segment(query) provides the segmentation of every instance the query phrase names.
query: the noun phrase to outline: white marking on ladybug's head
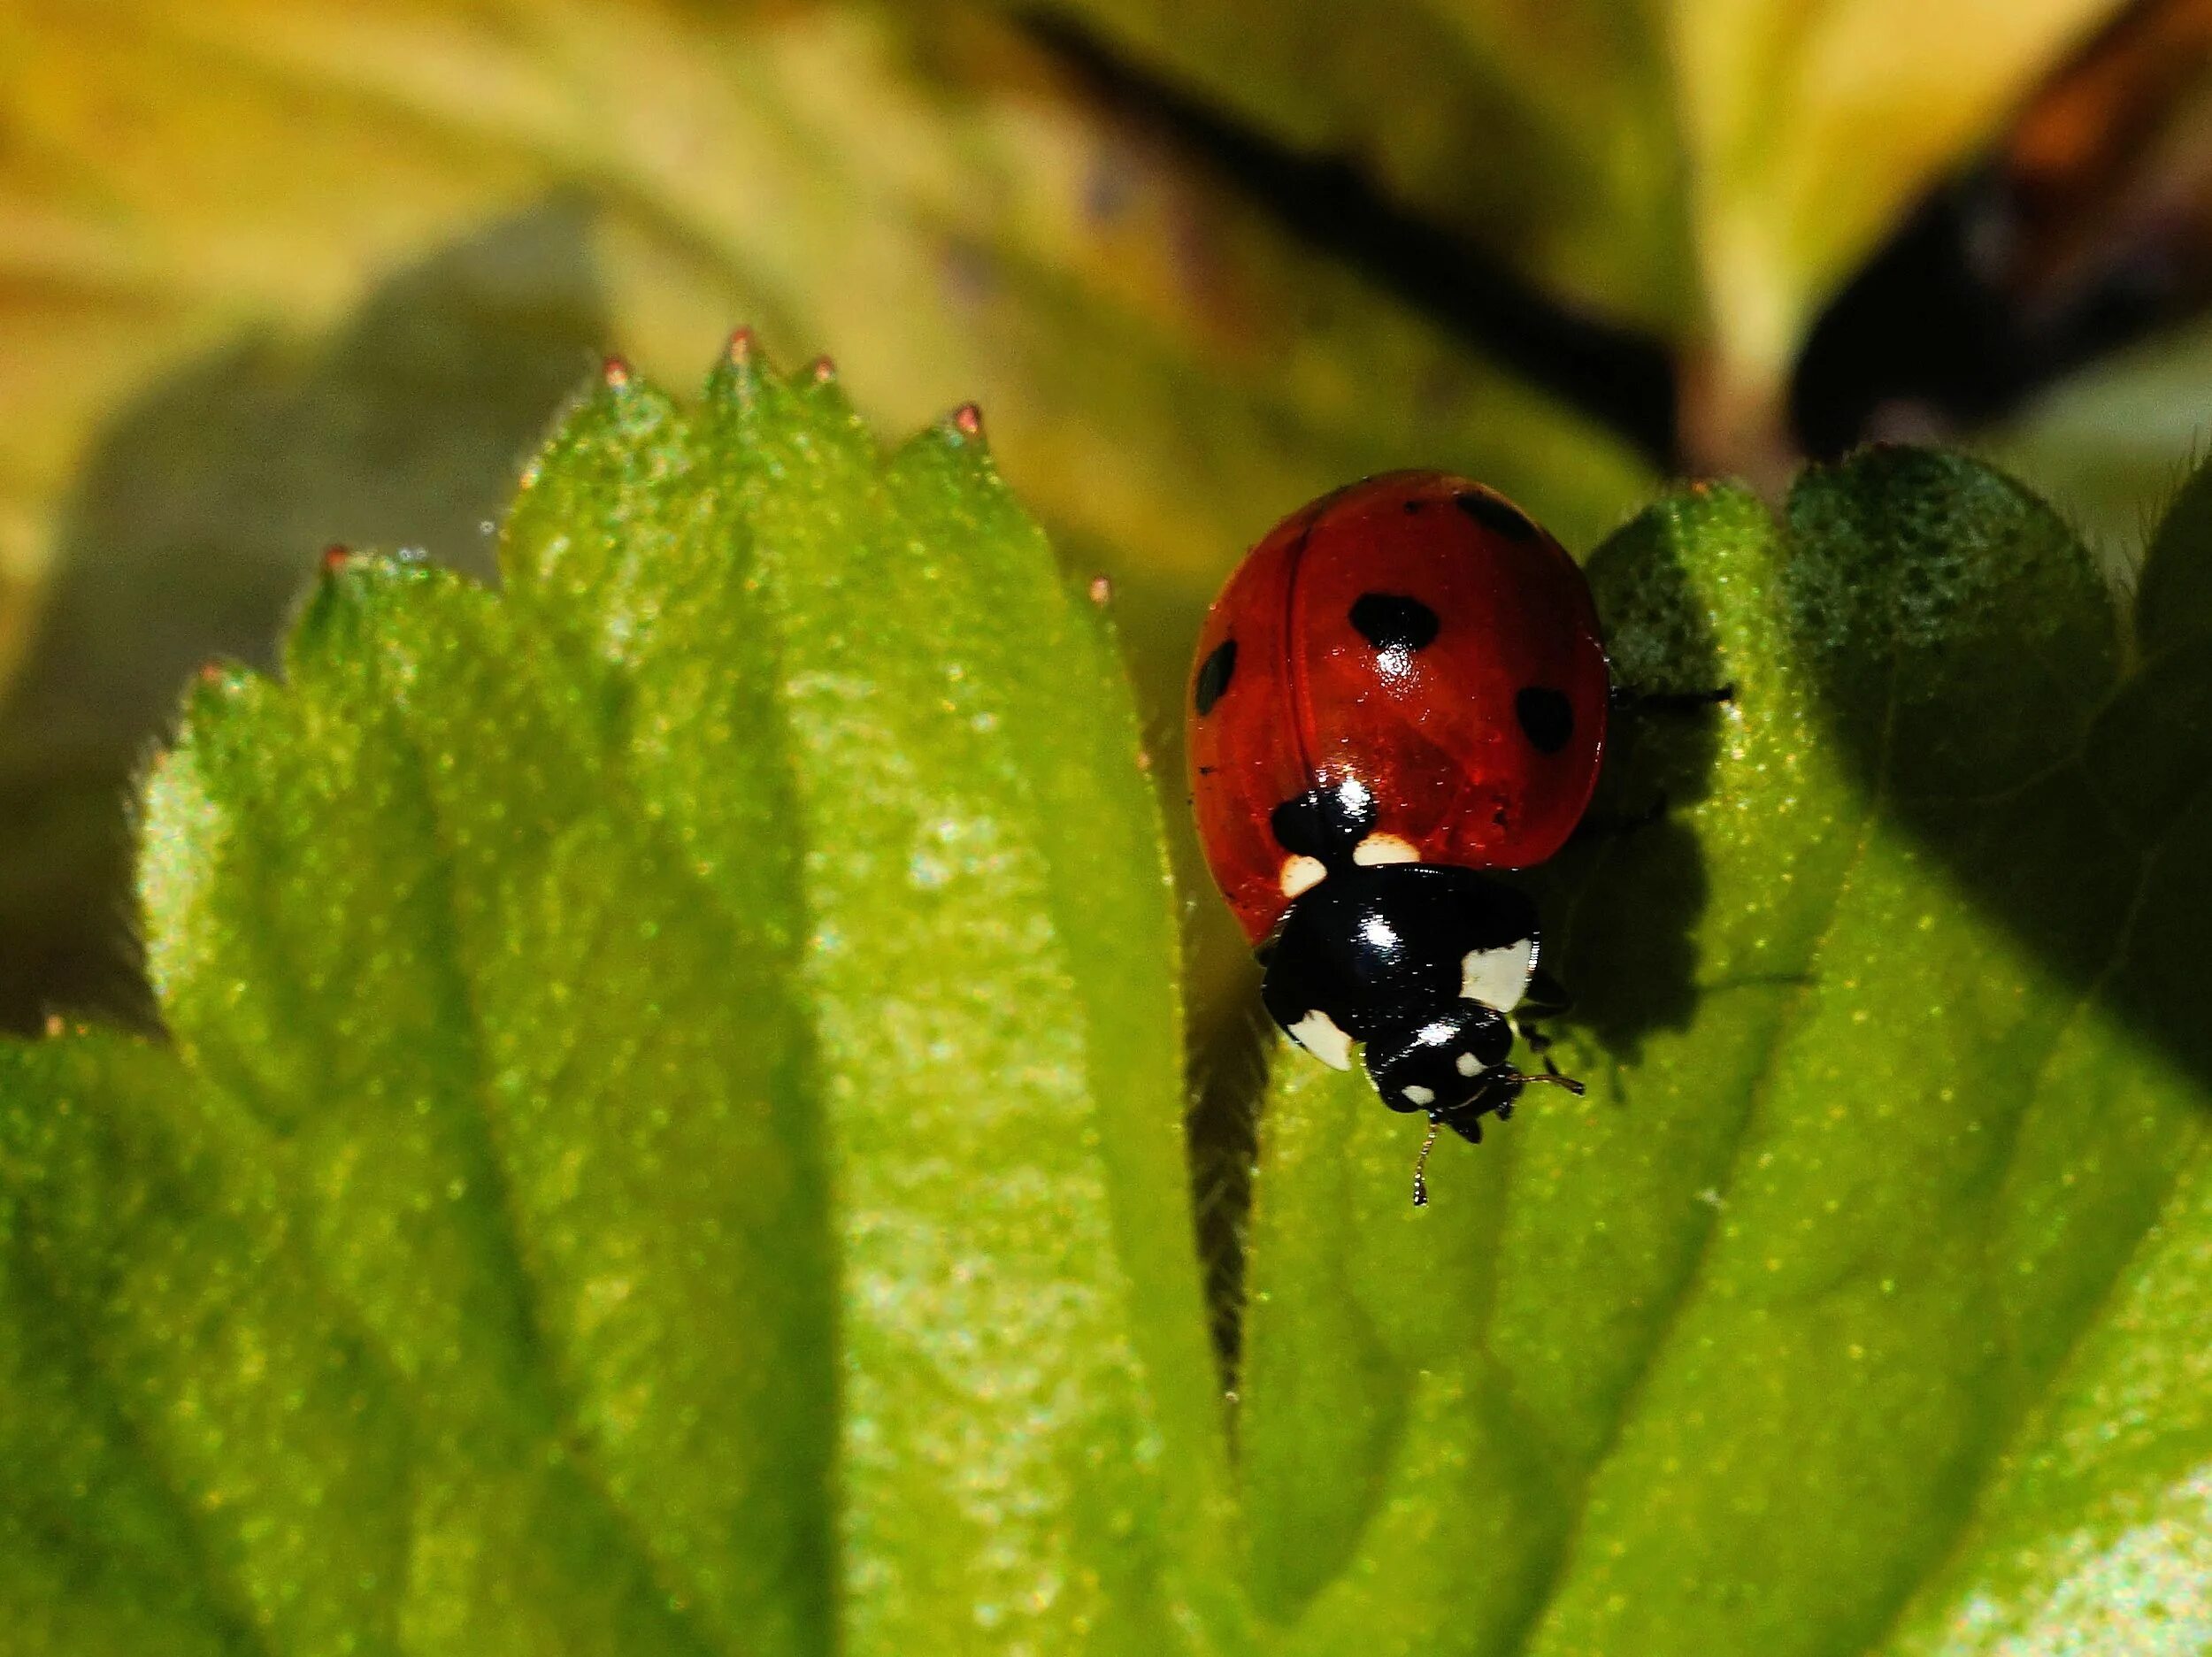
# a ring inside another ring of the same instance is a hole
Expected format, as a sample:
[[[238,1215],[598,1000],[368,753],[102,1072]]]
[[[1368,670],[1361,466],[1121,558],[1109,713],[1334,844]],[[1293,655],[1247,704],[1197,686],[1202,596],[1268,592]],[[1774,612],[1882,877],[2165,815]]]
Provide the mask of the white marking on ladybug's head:
[[[1417,1084],[1409,1084],[1401,1089],[1402,1096],[1410,1103],[1417,1107],[1426,1108],[1434,1102],[1435,1095],[1432,1089]]]
[[[1418,862],[1419,851],[1409,842],[1397,835],[1378,832],[1367,835],[1355,848],[1352,855],[1355,863],[1366,866]]]
[[[1326,866],[1319,860],[1308,855],[1299,855],[1286,858],[1279,873],[1279,888],[1286,898],[1294,898],[1317,885],[1326,877]]]
[[[1288,1032],[1295,1041],[1323,1063],[1340,1070],[1348,1070],[1351,1065],[1350,1038],[1321,1009],[1314,1009],[1287,1027]]]
[[[1488,1067],[1472,1051],[1463,1051],[1457,1055],[1455,1063],[1456,1070],[1463,1077],[1472,1078]]]
[[[1502,1012],[1509,1011],[1522,1000],[1533,972],[1538,951],[1535,940],[1524,940],[1492,949],[1470,951],[1463,959],[1462,997],[1487,1005]]]

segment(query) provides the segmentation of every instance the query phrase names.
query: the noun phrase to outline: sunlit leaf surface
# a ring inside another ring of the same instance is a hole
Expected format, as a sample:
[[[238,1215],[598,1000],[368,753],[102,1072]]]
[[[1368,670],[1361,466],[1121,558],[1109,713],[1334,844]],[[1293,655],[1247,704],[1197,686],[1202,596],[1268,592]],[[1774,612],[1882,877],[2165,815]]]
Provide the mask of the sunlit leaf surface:
[[[999,483],[970,420],[935,427],[884,462],[833,382],[729,364],[693,413],[622,374],[581,406],[535,466],[504,537],[503,597],[415,563],[333,558],[287,648],[281,679],[211,672],[147,792],[142,880],[150,953],[174,1054],[82,1036],[0,1050],[0,1325],[11,1397],[0,1492],[0,1600],[18,1649],[651,1653],[1235,1649],[1223,1443],[1183,1174],[1173,922],[1157,825],[1110,636]]]
[[[1582,998],[1557,1054],[1590,1094],[1537,1098],[1479,1149],[1447,1142],[1425,1211],[1407,1201],[1415,1130],[1351,1077],[1286,1062],[1268,1101],[1235,1400],[1219,1397],[1183,1156],[1175,918],[1135,720],[1100,612],[999,483],[970,409],[882,457],[829,372],[769,373],[741,338],[691,407],[614,367],[532,464],[503,532],[499,595],[413,560],[331,556],[273,677],[211,669],[145,788],[141,890],[170,1048],[80,1032],[0,1048],[0,1615],[26,1653],[1740,1653],[2184,1652],[2201,1644],[2212,1196],[2201,929],[2212,826],[2212,482],[2199,475],[2152,545],[2129,617],[2073,533],[2020,487],[1967,459],[1886,449],[1802,479],[1779,519],[1740,490],[1686,490],[1623,529],[1591,564],[1623,681],[1656,690],[1732,686],[1724,709],[1624,714],[1591,836],[1542,873],[1551,954]]]

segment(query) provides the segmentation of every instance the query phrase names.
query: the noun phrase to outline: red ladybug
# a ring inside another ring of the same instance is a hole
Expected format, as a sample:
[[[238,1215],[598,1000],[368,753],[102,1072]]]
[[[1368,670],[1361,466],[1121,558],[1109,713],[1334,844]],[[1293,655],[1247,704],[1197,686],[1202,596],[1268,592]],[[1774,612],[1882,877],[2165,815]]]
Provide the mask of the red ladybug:
[[[1537,865],[1557,851],[1581,818],[1597,779],[1611,691],[1597,615],[1581,570],[1550,536],[1497,493],[1448,474],[1408,471],[1371,479],[1332,494],[1286,518],[1243,560],[1209,612],[1190,680],[1189,752],[1197,824],[1212,872],[1265,964],[1264,1002],[1289,1037],[1327,1064],[1348,1070],[1353,1041],[1386,1105],[1417,1113],[1478,1142],[1483,1114],[1506,1116],[1528,1081],[1576,1083],[1511,1067],[1515,1010],[1531,1011],[1539,948],[1537,914],[1526,895],[1480,871]]]

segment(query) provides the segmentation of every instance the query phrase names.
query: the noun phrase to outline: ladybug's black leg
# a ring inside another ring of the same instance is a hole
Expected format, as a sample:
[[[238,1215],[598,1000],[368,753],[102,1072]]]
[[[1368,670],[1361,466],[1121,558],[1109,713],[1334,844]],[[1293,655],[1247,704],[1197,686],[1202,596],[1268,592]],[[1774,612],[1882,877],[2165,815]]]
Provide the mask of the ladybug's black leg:
[[[1518,1032],[1532,1053],[1542,1061],[1545,1078],[1533,1079],[1548,1079],[1566,1085],[1568,1080],[1549,1052],[1554,1044],[1553,1039],[1532,1028],[1522,1027]],[[1510,1106],[1499,1107],[1498,1113],[1503,1118],[1511,1115]]]
[[[1609,703],[1615,711],[1625,714],[1649,712],[1678,715],[1698,713],[1736,699],[1736,688],[1732,681],[1712,689],[1684,692],[1648,691],[1615,682],[1609,687]],[[1670,802],[1663,792],[1640,810],[1601,817],[1585,815],[1570,837],[1570,844],[1585,843],[1632,832],[1659,821],[1665,816]]]
[[[1613,710],[1623,712],[1694,712],[1735,700],[1736,689],[1732,682],[1710,689],[1684,692],[1651,691],[1616,683],[1609,688],[1609,702]]]
[[[1532,1027],[1524,1026],[1519,1031],[1520,1037],[1533,1055],[1541,1059],[1548,1074],[1556,1076],[1561,1074],[1549,1053],[1555,1042],[1552,1038]]]
[[[1516,1032],[1519,1038],[1527,1047],[1532,1054],[1542,1060],[1548,1070],[1555,1075],[1558,1073],[1549,1054],[1555,1043],[1554,1039],[1532,1023],[1516,1018]]]
[[[1553,1039],[1538,1027],[1536,1021],[1563,1016],[1571,1010],[1573,1001],[1571,992],[1548,972],[1540,967],[1532,973],[1513,1016],[1516,1031],[1532,1053],[1543,1057],[1553,1044]],[[1547,1056],[1546,1066],[1554,1075],[1558,1073]]]

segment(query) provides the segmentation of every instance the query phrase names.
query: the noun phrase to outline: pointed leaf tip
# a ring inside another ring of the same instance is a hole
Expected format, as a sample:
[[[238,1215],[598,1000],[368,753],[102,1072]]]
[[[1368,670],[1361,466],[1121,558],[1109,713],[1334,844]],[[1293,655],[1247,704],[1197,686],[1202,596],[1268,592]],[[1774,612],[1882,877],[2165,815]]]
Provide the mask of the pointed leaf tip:
[[[837,378],[837,371],[833,361],[828,355],[822,355],[814,360],[810,370],[812,379],[818,384],[829,384]]]
[[[773,370],[768,354],[761,348],[756,333],[749,325],[733,329],[721,357],[714,364],[708,377],[706,393],[709,402],[733,397],[742,403],[749,403],[756,394],[760,376]]]
[[[973,403],[967,403],[956,409],[952,417],[952,424],[963,436],[972,439],[980,438],[982,434],[982,416],[979,406]]]
[[[1088,597],[1093,603],[1102,608],[1110,605],[1113,598],[1113,587],[1110,577],[1102,573],[1094,576],[1088,585]]]
[[[325,576],[334,576],[342,572],[351,558],[351,550],[342,544],[334,543],[326,548],[321,556],[321,571]]]
[[[632,370],[626,360],[618,355],[610,355],[603,359],[602,372],[603,381],[609,389],[618,390],[626,388],[632,380]]]

